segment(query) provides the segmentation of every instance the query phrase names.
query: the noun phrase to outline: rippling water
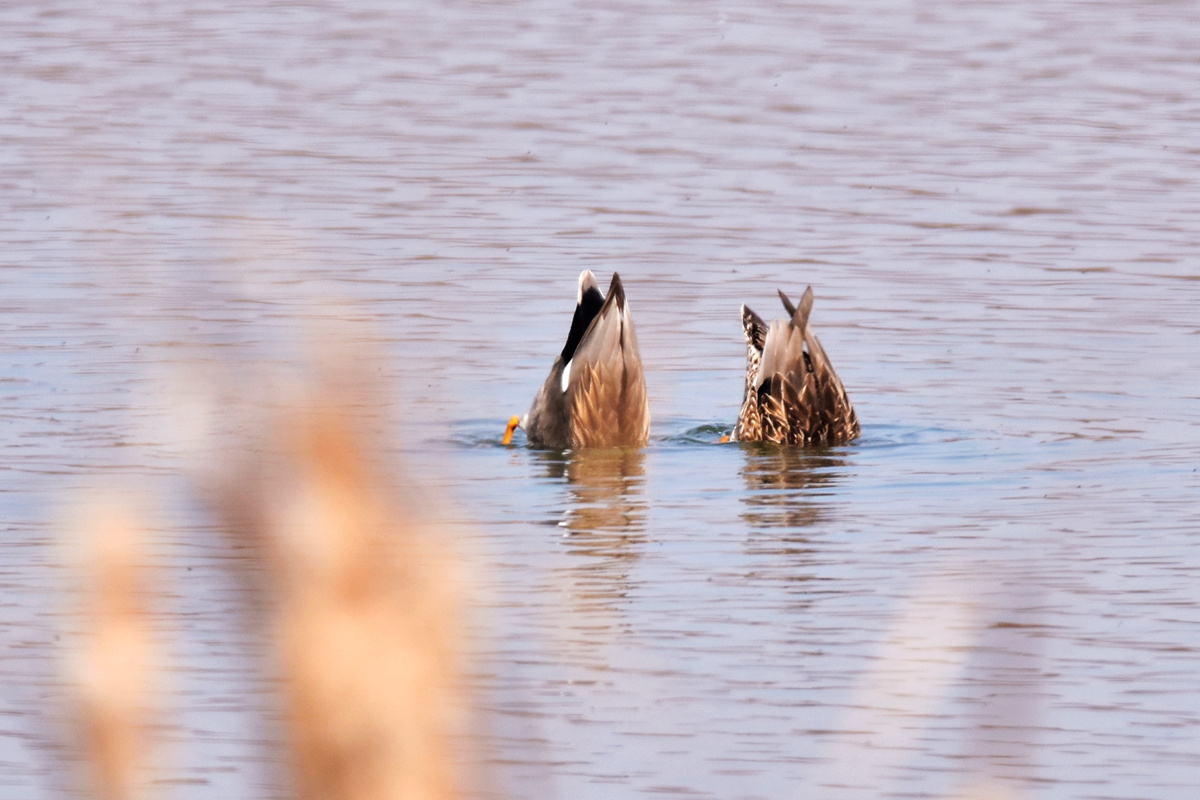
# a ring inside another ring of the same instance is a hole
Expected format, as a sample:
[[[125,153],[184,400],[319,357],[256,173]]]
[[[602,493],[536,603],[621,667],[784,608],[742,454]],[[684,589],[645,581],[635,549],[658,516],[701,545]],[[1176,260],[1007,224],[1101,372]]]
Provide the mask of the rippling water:
[[[68,794],[52,709],[62,696],[55,642],[63,624],[55,525],[74,489],[124,477],[162,498],[177,651],[172,797],[278,796],[284,791],[261,742],[262,691],[226,564],[233,557],[189,485],[199,430],[187,412],[196,380],[212,363],[300,365],[328,329],[383,354],[375,369],[397,392],[383,413],[404,417],[398,451],[416,478],[452,498],[444,513],[467,523],[475,561],[487,795],[578,798],[668,794],[726,798],[947,796],[985,785],[1025,798],[1180,798],[1200,782],[1200,558],[1191,545],[1200,526],[1200,169],[1200,12],[1193,3],[879,3],[854,4],[336,3],[165,6],[114,1],[87,13],[68,3],[9,4],[0,9],[0,244],[4,552],[0,570],[0,796]],[[653,440],[642,452],[564,455],[498,447],[505,418],[525,410],[567,332],[578,271],[622,272],[648,370]],[[776,315],[775,288],[793,292],[815,287],[814,323],[858,410],[864,437],[850,446],[805,452],[713,444],[737,415],[744,358],[738,304]]]

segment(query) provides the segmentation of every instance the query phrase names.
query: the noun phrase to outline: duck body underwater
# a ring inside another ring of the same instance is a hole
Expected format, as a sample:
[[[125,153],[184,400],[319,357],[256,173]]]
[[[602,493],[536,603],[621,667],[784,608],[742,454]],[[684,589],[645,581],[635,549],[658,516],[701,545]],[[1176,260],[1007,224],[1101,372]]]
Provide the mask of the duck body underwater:
[[[593,272],[586,270],[580,274],[576,307],[565,346],[553,363],[549,374],[524,418],[512,417],[503,441],[509,444],[514,427],[523,427],[530,446],[549,449],[569,449],[628,446],[641,447],[648,441],[650,419],[643,368],[628,303],[618,274],[614,273],[607,296],[601,293]]]
[[[791,445],[830,445],[844,443],[860,436],[860,424],[843,386],[808,320],[813,304],[813,290],[808,286],[798,307],[780,290],[779,294],[789,318],[766,323],[746,305],[742,306],[743,329],[747,346],[747,365],[743,401],[732,438],[741,441],[762,441]]]

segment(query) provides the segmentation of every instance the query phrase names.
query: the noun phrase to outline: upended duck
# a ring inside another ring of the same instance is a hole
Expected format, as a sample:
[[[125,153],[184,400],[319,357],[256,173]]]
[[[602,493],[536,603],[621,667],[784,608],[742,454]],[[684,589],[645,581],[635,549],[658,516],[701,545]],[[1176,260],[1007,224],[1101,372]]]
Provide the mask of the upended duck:
[[[744,397],[732,439],[743,441],[758,441],[799,445],[844,443],[855,438],[860,434],[859,422],[841,382],[808,321],[813,303],[813,290],[807,287],[798,307],[780,290],[779,295],[789,316],[789,320],[775,320],[768,325],[746,305],[742,305],[742,318],[747,347],[747,366]]]
[[[618,274],[614,273],[607,297],[601,293],[593,273],[587,269],[580,274],[576,308],[565,346],[554,362],[548,376],[524,418],[511,417],[503,441],[509,444],[514,429],[519,426],[525,430],[529,444],[536,447],[556,449],[645,445],[649,434],[649,414],[643,369],[627,300]]]

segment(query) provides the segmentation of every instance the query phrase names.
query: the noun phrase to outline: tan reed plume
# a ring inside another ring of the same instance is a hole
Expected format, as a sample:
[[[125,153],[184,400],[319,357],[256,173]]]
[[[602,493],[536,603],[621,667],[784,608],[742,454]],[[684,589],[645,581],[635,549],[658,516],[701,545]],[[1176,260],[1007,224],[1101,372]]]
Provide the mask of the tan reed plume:
[[[406,513],[386,485],[364,435],[333,405],[283,416],[276,454],[236,488],[234,511],[261,546],[271,568],[265,598],[277,645],[277,665],[283,676],[283,705],[292,748],[293,772],[299,797],[315,800],[443,800],[456,796],[457,783],[450,739],[458,724],[459,588],[435,528]]]
[[[158,681],[157,654],[149,612],[152,599],[150,568],[144,533],[128,510],[117,507],[92,508],[78,538],[78,565],[82,582],[79,621],[81,629],[77,648],[72,653],[71,674],[76,690],[80,736],[93,796],[104,800],[132,800],[147,796],[153,740],[150,730]]]

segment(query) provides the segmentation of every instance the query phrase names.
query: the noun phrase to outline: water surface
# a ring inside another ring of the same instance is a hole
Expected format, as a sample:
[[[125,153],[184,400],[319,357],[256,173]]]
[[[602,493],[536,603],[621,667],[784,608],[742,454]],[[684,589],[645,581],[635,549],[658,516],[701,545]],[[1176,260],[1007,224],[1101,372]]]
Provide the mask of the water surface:
[[[6,538],[0,574],[0,795],[16,797],[69,795],[53,708],[62,695],[56,640],[64,623],[56,520],[76,488],[124,479],[160,498],[178,697],[170,797],[277,797],[286,790],[262,742],[265,700],[222,539],[192,480],[205,434],[189,411],[214,363],[301,369],[330,328],[366,348],[401,433],[386,444],[444,503],[475,563],[480,692],[487,743],[478,757],[490,796],[940,797],[988,785],[1022,798],[1177,798],[1200,782],[1200,559],[1191,545],[1200,523],[1199,151],[1200,15],[1191,3],[880,3],[854,4],[353,3],[159,6],[117,1],[86,13],[67,3],[14,4],[1,9],[0,291]],[[638,327],[654,416],[651,443],[641,452],[566,456],[497,446],[505,419],[526,409],[566,334],[579,270],[622,273]],[[817,297],[812,319],[857,408],[864,437],[850,446],[803,452],[713,443],[738,411],[744,355],[738,305],[777,314],[776,288],[795,294],[811,283]]]

